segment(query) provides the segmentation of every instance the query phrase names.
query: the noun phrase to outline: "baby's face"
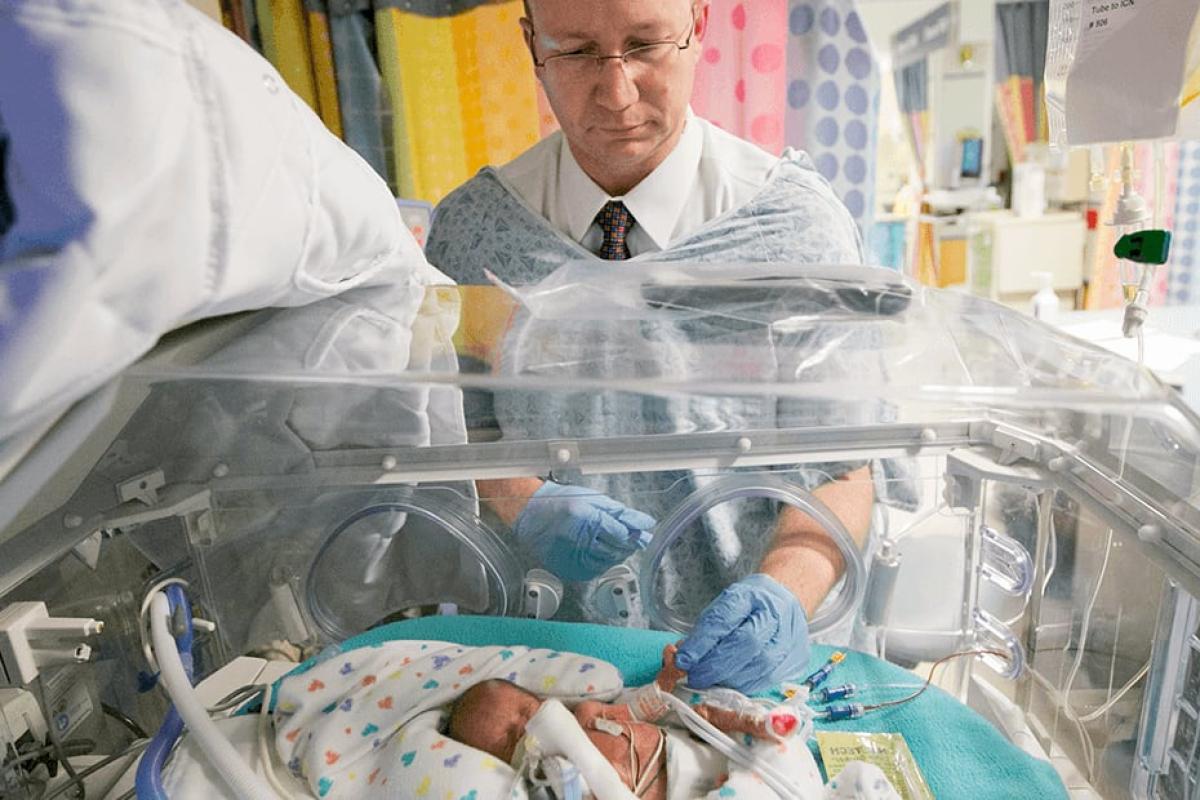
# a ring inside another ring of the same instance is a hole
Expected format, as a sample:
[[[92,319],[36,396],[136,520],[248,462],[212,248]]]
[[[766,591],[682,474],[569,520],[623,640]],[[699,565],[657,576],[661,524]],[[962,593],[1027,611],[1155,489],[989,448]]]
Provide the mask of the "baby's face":
[[[541,699],[509,682],[500,680],[488,680],[468,689],[454,706],[449,725],[449,734],[453,738],[511,764],[516,745],[525,734],[527,724],[541,706]],[[625,722],[625,735],[615,735],[595,729],[594,720],[627,717],[627,708],[594,701],[583,701],[572,712],[589,739],[614,767],[625,784],[630,787],[635,779],[631,771],[630,743],[637,750],[637,763],[648,763],[657,745],[659,734],[656,726],[644,723]]]
[[[517,744],[524,735],[527,723],[540,708],[541,700],[536,696],[507,681],[489,679],[468,689],[456,704],[450,720],[449,731],[452,738],[488,753],[510,764]]]

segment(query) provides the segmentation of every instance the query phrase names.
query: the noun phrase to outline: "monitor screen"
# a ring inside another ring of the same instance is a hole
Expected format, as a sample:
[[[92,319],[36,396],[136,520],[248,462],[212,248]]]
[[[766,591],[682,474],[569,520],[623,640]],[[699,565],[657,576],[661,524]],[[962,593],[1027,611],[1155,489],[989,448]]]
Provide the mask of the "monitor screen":
[[[961,154],[960,173],[963,178],[979,178],[982,174],[982,158],[983,142],[982,138],[974,137],[960,140]]]

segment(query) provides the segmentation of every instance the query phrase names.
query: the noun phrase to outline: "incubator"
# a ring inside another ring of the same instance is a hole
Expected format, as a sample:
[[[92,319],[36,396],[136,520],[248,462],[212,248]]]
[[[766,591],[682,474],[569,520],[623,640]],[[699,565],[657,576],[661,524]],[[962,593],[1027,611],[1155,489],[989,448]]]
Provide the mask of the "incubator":
[[[824,526],[840,550],[845,574],[810,623],[814,636],[914,668],[965,650],[980,654],[951,662],[940,685],[1038,758],[1051,759],[1068,784],[1103,797],[1186,798],[1196,792],[1200,727],[1200,419],[1171,391],[1137,366],[985,300],[915,285],[888,271],[842,266],[689,264],[638,271],[591,263],[565,266],[538,285],[361,289],[299,308],[266,310],[200,322],[167,336],[152,353],[43,428],[10,432],[0,446],[0,617],[42,601],[50,618],[99,619],[102,632],[29,627],[30,658],[0,647],[0,701],[39,685],[60,740],[90,739],[100,753],[115,752],[124,740],[111,720],[122,716],[148,731],[159,727],[166,706],[143,656],[142,596],[164,580],[183,579],[196,617],[216,624],[195,634],[195,678],[211,676],[243,654],[304,658],[384,623],[481,615],[686,632],[709,599],[758,568],[781,508],[792,506]],[[563,581],[516,543],[493,488],[526,477],[591,488],[657,519],[649,546],[590,582]],[[870,482],[874,499],[869,535],[857,540],[813,492],[837,477]],[[34,728],[0,715],[0,795],[41,797],[40,779],[9,759]],[[399,331],[383,310],[396,303],[419,309],[411,326]]]

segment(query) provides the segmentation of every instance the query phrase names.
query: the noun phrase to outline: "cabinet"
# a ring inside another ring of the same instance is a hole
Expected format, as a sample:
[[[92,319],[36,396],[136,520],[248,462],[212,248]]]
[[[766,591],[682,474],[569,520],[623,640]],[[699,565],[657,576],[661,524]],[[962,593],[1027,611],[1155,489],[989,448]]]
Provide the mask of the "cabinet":
[[[1034,272],[1049,272],[1052,276],[1054,290],[1072,292],[1080,287],[1083,279],[1086,224],[1082,214],[1067,211],[1050,212],[1037,217],[1021,218],[1007,210],[974,212],[969,215],[969,279],[972,292],[1001,301],[1022,301],[1041,287]]]

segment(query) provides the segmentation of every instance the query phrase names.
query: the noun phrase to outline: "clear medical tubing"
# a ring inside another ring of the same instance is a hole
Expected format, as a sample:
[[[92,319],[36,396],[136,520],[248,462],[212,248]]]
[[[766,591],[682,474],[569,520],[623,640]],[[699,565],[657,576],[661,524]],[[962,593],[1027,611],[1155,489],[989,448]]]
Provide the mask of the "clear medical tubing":
[[[845,565],[843,584],[832,604],[828,600],[809,622],[809,634],[815,635],[835,627],[851,616],[861,603],[866,589],[866,570],[858,546],[832,511],[806,489],[775,474],[731,474],[717,479],[690,495],[655,529],[652,543],[643,562],[640,578],[643,598],[652,626],[687,633],[695,622],[680,616],[661,602],[657,588],[663,560],[671,544],[700,516],[721,503],[741,499],[769,499],[788,504],[815,519],[831,537],[841,552]]]
[[[155,655],[161,671],[161,677],[172,702],[204,753],[232,791],[234,796],[246,800],[259,800],[276,797],[272,789],[244,762],[228,740],[219,731],[193,689],[168,627],[170,612],[167,596],[161,592],[155,595],[151,605],[150,622]]]
[[[415,514],[430,520],[471,551],[489,578],[489,607],[481,613],[490,616],[518,616],[522,609],[522,588],[524,579],[516,559],[496,534],[477,517],[459,504],[442,500],[431,495],[417,499],[415,487],[403,487],[408,495],[382,503],[374,503],[346,518],[328,535],[312,561],[306,581],[305,594],[307,609],[315,625],[333,641],[342,641],[362,631],[347,629],[341,625],[336,612],[320,594],[319,568],[342,534],[357,523],[375,514]],[[403,536],[403,526],[394,535]]]
[[[757,755],[752,749],[740,745],[732,738],[718,729],[702,717],[681,699],[669,693],[663,692],[663,700],[675,710],[690,731],[732,761],[754,772],[783,800],[802,800],[802,794],[779,769]]]

